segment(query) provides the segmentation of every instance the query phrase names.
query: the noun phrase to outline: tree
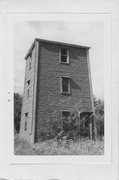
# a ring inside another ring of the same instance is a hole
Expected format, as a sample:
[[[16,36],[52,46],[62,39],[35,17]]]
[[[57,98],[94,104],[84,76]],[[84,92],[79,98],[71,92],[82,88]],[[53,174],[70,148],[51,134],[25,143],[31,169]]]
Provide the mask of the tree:
[[[14,93],[14,129],[15,133],[19,133],[20,127],[21,112],[22,102],[22,95],[21,97],[18,93]]]
[[[105,136],[104,135],[104,101],[100,99],[97,100],[94,96],[94,103],[96,120],[97,135],[99,137]]]

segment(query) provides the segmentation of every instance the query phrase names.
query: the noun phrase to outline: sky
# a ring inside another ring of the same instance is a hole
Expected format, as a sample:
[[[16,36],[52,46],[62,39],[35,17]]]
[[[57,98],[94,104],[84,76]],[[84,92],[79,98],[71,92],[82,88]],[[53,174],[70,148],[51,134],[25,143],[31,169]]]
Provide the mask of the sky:
[[[17,21],[14,27],[14,91],[17,92],[22,95],[23,93],[24,82],[25,70],[25,62],[24,58],[28,51],[34,39],[37,38],[49,40],[57,41],[74,44],[88,46],[92,48],[89,51],[90,62],[91,72],[92,85],[93,89],[93,93],[96,98],[104,99],[104,66],[104,25],[103,21],[99,21],[93,20],[91,21],[84,21],[86,22],[80,21],[27,21]]]

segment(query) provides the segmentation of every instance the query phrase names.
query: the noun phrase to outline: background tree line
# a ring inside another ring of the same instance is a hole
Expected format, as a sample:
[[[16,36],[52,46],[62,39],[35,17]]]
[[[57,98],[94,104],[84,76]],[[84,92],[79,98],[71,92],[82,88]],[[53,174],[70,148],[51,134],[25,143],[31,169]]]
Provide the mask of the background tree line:
[[[87,124],[87,118],[89,118],[84,116],[79,122],[78,111],[77,113],[76,111],[72,113],[71,116],[63,120],[63,126],[61,126],[61,122],[56,121],[52,120],[49,121],[49,120],[46,121],[46,125],[41,131],[41,139],[44,140],[54,138],[61,138],[65,136],[66,137],[69,139],[71,139],[75,140],[79,138],[79,136],[86,137],[88,136],[89,126],[85,125]],[[96,99],[94,96],[95,119],[96,123],[97,138],[101,138],[101,140],[104,135],[104,101],[100,99]],[[15,133],[19,133],[20,127],[21,112],[22,102],[22,97],[20,94],[16,93],[14,93],[14,129]]]
[[[15,133],[19,133],[20,127],[21,112],[22,104],[22,96],[20,94],[16,93],[14,93],[14,131]]]
[[[94,96],[94,101],[95,115],[96,123],[97,135],[100,139],[101,138],[104,136],[104,101],[103,101],[99,99],[97,100]]]

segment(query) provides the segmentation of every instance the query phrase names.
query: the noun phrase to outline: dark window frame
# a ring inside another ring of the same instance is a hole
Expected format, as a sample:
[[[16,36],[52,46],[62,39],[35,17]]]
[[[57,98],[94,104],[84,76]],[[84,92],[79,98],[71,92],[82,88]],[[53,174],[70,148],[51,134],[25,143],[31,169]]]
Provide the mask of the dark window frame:
[[[60,87],[62,95],[63,94],[71,94],[71,88],[70,77],[62,76],[60,81],[60,85],[62,87]],[[64,84],[63,79],[67,80],[66,79],[68,80],[68,84],[67,85],[63,84],[63,82]],[[64,89],[67,89],[67,91],[64,91]],[[66,86],[67,86],[67,87],[66,88]]]

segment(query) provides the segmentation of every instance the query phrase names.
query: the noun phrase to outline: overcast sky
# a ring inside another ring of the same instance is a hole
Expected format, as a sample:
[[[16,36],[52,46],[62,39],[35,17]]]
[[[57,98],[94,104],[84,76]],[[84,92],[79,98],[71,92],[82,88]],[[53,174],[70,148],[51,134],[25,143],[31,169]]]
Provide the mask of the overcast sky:
[[[17,92],[21,94],[23,94],[24,79],[25,73],[25,62],[24,58],[34,39],[37,38],[58,41],[91,47],[90,51],[89,52],[90,58],[91,74],[93,90],[93,94],[98,98],[104,99],[104,82],[103,78],[104,72],[103,64],[104,60],[104,26],[103,21],[89,21],[85,22],[81,21],[48,21],[20,21],[22,22],[18,22],[15,24],[14,33],[14,88],[15,92]]]

